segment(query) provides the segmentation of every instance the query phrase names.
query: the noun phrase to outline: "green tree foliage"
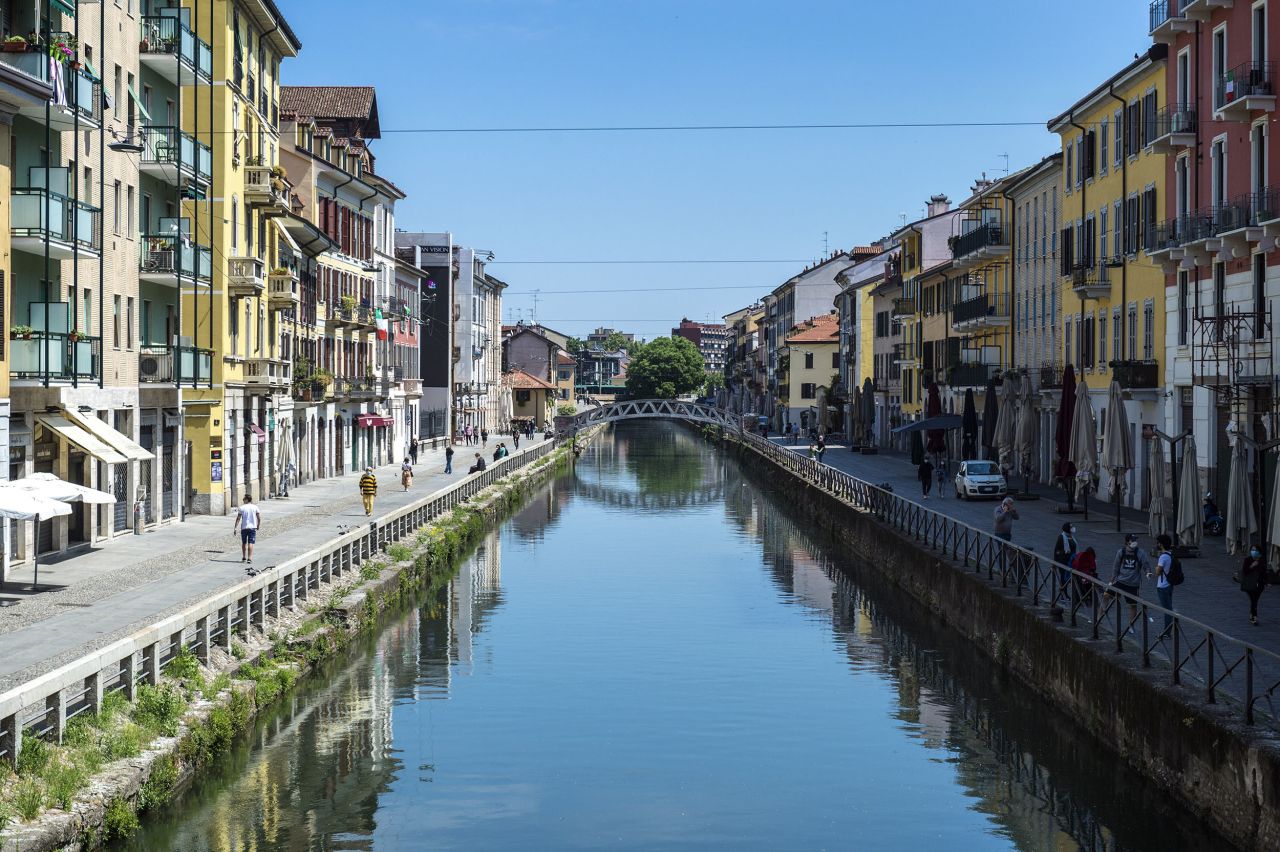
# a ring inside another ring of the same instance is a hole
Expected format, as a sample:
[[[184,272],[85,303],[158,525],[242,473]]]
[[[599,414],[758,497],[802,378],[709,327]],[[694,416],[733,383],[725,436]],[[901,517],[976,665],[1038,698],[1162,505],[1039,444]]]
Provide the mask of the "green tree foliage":
[[[725,380],[723,375],[719,373],[710,373],[706,375],[704,387],[704,396],[714,396],[717,390],[725,386]]]
[[[569,337],[566,342],[565,349],[571,354],[576,356],[578,352],[585,348],[585,344],[583,340],[575,337]]]
[[[604,347],[605,351],[613,352],[620,351],[628,351],[634,346],[633,342],[627,340],[626,336],[620,332],[614,331],[607,336],[604,342]]]
[[[635,398],[673,398],[696,391],[705,383],[707,376],[704,370],[703,360],[695,345],[683,338],[660,337],[638,348],[627,368],[626,384],[629,395]]]

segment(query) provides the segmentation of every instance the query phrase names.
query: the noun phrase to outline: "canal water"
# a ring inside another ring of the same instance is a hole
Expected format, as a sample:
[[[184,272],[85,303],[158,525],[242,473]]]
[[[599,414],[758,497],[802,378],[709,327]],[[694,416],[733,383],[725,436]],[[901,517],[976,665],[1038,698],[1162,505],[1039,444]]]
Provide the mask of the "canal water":
[[[830,550],[768,487],[673,423],[622,424],[587,450],[572,471],[543,487],[523,510],[485,538],[448,586],[429,595],[313,680],[170,807],[145,819],[142,831],[120,848],[135,850],[332,850],[683,848],[784,849],[1149,850],[1230,848],[1160,797],[1057,712],[1003,677],[996,667],[864,567]]]

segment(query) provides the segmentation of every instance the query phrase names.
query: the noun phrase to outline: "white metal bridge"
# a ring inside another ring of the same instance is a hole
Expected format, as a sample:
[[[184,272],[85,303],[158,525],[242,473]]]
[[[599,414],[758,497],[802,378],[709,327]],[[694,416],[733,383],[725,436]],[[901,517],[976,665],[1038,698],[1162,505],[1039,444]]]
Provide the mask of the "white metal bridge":
[[[740,416],[715,406],[701,403],[666,399],[643,399],[622,401],[606,404],[567,418],[557,418],[557,428],[562,434],[577,431],[597,424],[634,419],[661,419],[682,420],[706,423],[732,430],[741,429]]]

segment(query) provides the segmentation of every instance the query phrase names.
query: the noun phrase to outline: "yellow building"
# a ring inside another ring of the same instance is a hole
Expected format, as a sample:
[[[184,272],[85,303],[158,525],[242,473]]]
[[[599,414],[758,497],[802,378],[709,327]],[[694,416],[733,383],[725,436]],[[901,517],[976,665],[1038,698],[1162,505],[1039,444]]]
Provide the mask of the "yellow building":
[[[831,385],[839,382],[840,322],[838,314],[833,312],[807,320],[793,327],[785,338],[785,348],[782,354],[782,392],[779,397],[785,401],[787,412],[786,422],[797,424],[803,430],[808,428],[820,414],[826,415]]]
[[[1148,448],[1140,438],[1142,425],[1164,423],[1162,344],[1165,332],[1165,274],[1144,252],[1144,234],[1152,233],[1165,202],[1166,153],[1152,145],[1157,135],[1156,116],[1165,104],[1166,48],[1157,44],[1047,123],[1062,139],[1061,230],[1058,236],[1059,276],[1058,298],[1064,325],[1059,361],[1074,367],[1077,383],[1088,384],[1097,411],[1106,408],[1106,394],[1113,380],[1122,388],[1132,433],[1136,466],[1126,481],[1125,503],[1134,507],[1146,505]],[[1103,493],[1109,488],[1103,471]]]
[[[557,385],[520,370],[512,370],[507,375],[512,401],[511,421],[521,423],[532,420],[536,429],[543,430],[554,415],[553,408],[557,391]]]
[[[558,350],[556,354],[556,374],[555,384],[557,388],[556,397],[562,401],[571,402],[575,399],[576,370],[577,360],[565,350]]]

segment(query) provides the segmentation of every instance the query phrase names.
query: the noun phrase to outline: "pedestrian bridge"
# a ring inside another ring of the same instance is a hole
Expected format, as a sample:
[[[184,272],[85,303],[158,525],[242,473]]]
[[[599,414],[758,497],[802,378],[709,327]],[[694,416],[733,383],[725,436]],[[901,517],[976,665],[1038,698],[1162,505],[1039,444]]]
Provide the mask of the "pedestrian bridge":
[[[624,400],[604,405],[567,418],[557,418],[557,430],[562,433],[574,432],[593,425],[625,420],[642,419],[662,419],[691,421],[711,424],[734,430],[740,429],[740,416],[708,404],[665,399]]]

